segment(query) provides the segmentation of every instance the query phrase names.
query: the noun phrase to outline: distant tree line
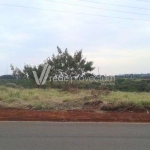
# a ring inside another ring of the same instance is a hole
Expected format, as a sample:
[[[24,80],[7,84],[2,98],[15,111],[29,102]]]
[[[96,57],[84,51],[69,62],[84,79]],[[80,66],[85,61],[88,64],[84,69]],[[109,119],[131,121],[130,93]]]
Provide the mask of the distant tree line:
[[[133,78],[142,79],[150,79],[150,73],[146,73],[148,74],[126,74],[120,75],[116,75],[116,78],[122,78],[135,79]]]
[[[5,79],[3,80],[12,79],[17,79],[12,75],[2,75],[1,77],[0,75],[0,79]]]

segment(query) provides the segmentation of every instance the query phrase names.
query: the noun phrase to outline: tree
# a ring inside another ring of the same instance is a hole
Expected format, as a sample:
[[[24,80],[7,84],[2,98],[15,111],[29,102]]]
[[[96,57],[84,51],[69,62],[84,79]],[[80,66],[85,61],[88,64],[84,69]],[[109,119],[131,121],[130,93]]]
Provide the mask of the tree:
[[[13,64],[12,66],[11,64],[11,69],[13,72],[13,76],[17,78],[23,78],[30,79],[34,79],[33,72],[34,71],[36,71],[38,76],[40,76],[42,71],[44,67],[44,64],[49,64],[51,67],[50,75],[53,76],[60,76],[67,75],[68,77],[75,76],[82,76],[88,72],[90,72],[94,69],[92,61],[86,61],[86,60],[82,55],[82,50],[78,51],[77,50],[73,56],[69,54],[67,48],[63,53],[62,51],[58,46],[57,48],[58,53],[55,57],[54,53],[51,58],[47,58],[44,63],[37,66],[37,67],[35,66],[25,65],[23,71],[22,71],[18,68],[14,68]]]
[[[49,64],[50,65],[52,69],[52,73],[56,75],[58,72],[62,72],[68,74],[66,75],[70,76],[74,75],[79,76],[77,75],[81,76],[88,72],[90,72],[95,68],[91,66],[93,66],[93,62],[91,61],[86,61],[85,57],[84,59],[82,55],[82,50],[78,51],[77,50],[73,56],[69,54],[67,48],[63,53],[62,50],[58,47],[57,46],[58,53],[55,57],[55,55],[52,56],[52,58],[48,58],[45,62]]]

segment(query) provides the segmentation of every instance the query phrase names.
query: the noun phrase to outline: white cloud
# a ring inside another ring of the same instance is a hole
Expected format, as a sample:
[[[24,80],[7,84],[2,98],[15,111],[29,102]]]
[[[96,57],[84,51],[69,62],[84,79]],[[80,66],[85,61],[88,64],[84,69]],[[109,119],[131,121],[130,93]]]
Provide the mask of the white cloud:
[[[149,22],[115,19],[111,18],[95,17],[84,15],[80,15],[35,9],[29,9],[4,6],[0,6],[0,60],[1,64],[0,73],[3,74],[5,69],[3,64],[7,63],[11,63],[16,66],[23,67],[23,63],[37,65],[57,51],[56,46],[60,46],[63,50],[67,47],[69,52],[72,54],[77,50],[83,49],[84,54],[87,58],[87,60],[93,60],[95,66],[100,68],[102,73],[113,74],[118,73],[139,72],[150,72],[149,67],[150,63],[149,59],[150,53],[149,54],[150,41],[149,43],[150,35],[150,31]],[[54,10],[58,10],[91,14],[101,15],[118,16],[127,18],[148,19],[148,17],[137,15],[93,9],[66,5],[38,0],[28,0],[24,1],[16,0],[8,1],[10,0],[1,0],[1,3],[4,3],[42,8]],[[116,7],[108,5],[100,5],[92,3],[84,2],[77,0],[66,0],[65,2],[76,4],[103,8],[120,10],[137,12],[138,13],[148,13],[147,11],[120,7]],[[103,0],[100,2],[109,3],[113,3],[123,5],[128,5],[138,7],[143,7],[148,8],[147,4],[141,2],[125,0],[111,0],[107,2]]]

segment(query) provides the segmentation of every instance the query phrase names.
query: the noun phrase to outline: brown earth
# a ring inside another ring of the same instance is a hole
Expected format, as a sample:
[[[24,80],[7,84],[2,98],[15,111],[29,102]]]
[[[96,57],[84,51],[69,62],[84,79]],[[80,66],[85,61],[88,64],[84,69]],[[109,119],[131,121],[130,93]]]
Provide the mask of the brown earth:
[[[13,109],[6,109],[0,108],[0,121],[48,121],[67,122],[150,122],[150,113],[148,112],[99,112],[83,110],[62,111],[41,111],[31,110]]]

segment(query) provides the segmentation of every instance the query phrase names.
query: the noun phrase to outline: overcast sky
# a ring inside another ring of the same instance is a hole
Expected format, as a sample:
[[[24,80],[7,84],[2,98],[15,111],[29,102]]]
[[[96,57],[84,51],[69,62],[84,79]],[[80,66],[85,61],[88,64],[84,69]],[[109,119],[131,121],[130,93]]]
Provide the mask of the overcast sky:
[[[115,11],[111,11],[99,9],[95,9],[56,3],[46,0],[0,0],[0,70],[0,75],[7,74],[11,74],[10,65],[11,64],[20,68],[23,69],[24,64],[38,65],[44,61],[47,57],[51,57],[53,53],[57,55],[57,45],[64,51],[66,47],[72,55],[77,50],[83,49],[83,56],[87,58],[88,61],[93,61],[96,68],[95,72],[96,74],[99,66],[100,70],[100,73],[109,75],[129,73],[150,73],[150,21],[143,21],[146,20],[150,20],[150,9],[150,3],[136,0],[90,0],[90,1],[127,6],[145,8],[147,9],[137,9],[126,7],[119,7],[112,5],[106,5],[98,3],[94,3],[77,0],[53,0],[56,2],[64,2],[73,4],[114,10],[119,10]],[[70,12],[100,15],[102,16],[97,16],[73,14],[54,11],[49,10],[56,10]],[[31,7],[41,8],[43,9],[34,9],[19,7],[14,7],[3,5],[2,4],[7,4]],[[118,12],[119,11],[123,11],[144,14],[149,14],[149,15],[141,15],[128,13]],[[119,19],[104,17],[104,16],[127,18],[134,18],[132,19]],[[132,20],[134,19],[142,19],[140,20]],[[44,9],[50,9],[48,10],[42,10]]]

